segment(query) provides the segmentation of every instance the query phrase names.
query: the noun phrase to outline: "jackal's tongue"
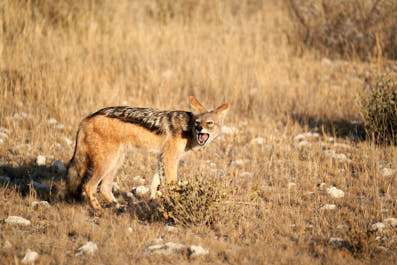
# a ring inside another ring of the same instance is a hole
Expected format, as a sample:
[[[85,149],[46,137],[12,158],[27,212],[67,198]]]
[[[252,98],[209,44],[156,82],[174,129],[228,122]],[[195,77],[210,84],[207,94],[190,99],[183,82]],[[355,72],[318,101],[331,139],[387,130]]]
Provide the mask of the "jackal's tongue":
[[[206,134],[199,134],[199,138],[200,142],[205,142],[208,138],[208,134],[204,133]]]

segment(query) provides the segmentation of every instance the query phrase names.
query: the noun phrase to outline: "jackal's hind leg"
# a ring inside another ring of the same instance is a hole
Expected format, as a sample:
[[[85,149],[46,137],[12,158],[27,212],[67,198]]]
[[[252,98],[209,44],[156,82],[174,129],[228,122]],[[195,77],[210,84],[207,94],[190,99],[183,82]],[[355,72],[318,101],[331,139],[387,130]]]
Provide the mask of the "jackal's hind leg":
[[[114,177],[117,172],[117,171],[122,164],[124,160],[124,153],[121,149],[113,160],[110,163],[110,167],[103,178],[101,184],[100,191],[104,197],[107,202],[115,204],[118,208],[119,204],[112,191],[112,186]]]

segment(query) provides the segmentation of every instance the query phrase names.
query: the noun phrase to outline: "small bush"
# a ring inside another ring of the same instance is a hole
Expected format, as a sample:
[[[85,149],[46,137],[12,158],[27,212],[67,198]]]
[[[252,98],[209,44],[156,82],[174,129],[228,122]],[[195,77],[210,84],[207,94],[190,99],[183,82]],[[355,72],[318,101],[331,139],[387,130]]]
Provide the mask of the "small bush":
[[[211,224],[219,220],[220,212],[221,202],[227,198],[224,185],[218,178],[207,178],[200,180],[196,180],[189,182],[189,184],[177,187],[174,185],[166,185],[161,188],[161,194],[159,198],[158,210],[165,220],[172,223],[185,225],[190,224]]]
[[[362,94],[360,98],[360,113],[362,118],[368,135],[373,137],[378,143],[397,144],[397,76],[382,76],[375,84],[371,84]]]
[[[396,33],[397,29],[397,1],[361,0],[314,1],[294,0],[285,0],[289,11],[292,23],[293,29],[288,35],[290,42],[298,48],[303,44],[304,47],[313,48],[326,56],[335,57],[343,57],[349,59],[353,57],[357,57],[364,60],[370,60],[373,56],[397,59],[397,37]]]

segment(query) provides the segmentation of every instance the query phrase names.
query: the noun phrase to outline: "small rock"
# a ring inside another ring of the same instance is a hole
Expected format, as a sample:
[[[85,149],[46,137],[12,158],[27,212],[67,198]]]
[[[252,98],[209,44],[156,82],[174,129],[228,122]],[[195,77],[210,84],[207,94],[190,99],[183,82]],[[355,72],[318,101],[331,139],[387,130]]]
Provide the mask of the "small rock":
[[[373,230],[377,231],[382,232],[385,227],[385,224],[380,222],[378,222],[376,223],[371,226],[372,230]]]
[[[348,243],[348,242],[340,238],[336,237],[332,237],[329,239],[330,240],[328,241],[336,246],[340,247]]]
[[[31,207],[33,208],[37,208],[42,207],[46,208],[50,207],[50,204],[46,201],[34,201],[31,203]]]
[[[336,188],[336,187],[332,187],[327,189],[327,192],[331,197],[336,198],[343,198],[344,196],[344,192],[341,190]]]
[[[46,162],[46,157],[42,155],[38,155],[40,156],[37,156],[36,160],[36,164],[39,166],[44,166]]]
[[[0,128],[0,133],[9,134],[9,130],[7,128],[1,127]]]
[[[384,220],[383,223],[388,224],[394,227],[397,227],[397,218],[388,218]]]
[[[317,133],[305,132],[307,133],[302,133],[295,136],[294,139],[296,141],[302,141],[306,139],[307,138],[312,138],[317,139],[321,136]]]
[[[192,258],[202,255],[208,255],[209,251],[201,247],[202,246],[191,245],[188,249],[189,257]]]
[[[26,252],[24,257],[21,262],[24,264],[33,263],[38,259],[39,255],[37,252],[33,251],[32,252],[29,248]]]
[[[53,125],[51,124],[56,124],[57,122],[58,121],[54,118],[49,118],[47,121],[47,123]]]
[[[331,158],[335,159],[341,162],[349,161],[348,162],[351,160],[348,160],[345,154],[338,154],[334,152],[336,151],[330,150],[323,150],[324,154]]]
[[[3,144],[4,143],[3,139],[0,139],[0,144]]]
[[[57,173],[66,173],[66,168],[62,162],[61,160],[57,160],[54,162],[54,166]]]
[[[247,159],[238,159],[236,160],[231,162],[231,166],[237,166],[241,167],[242,166],[248,162],[250,161]]]
[[[93,255],[98,249],[96,243],[90,241],[80,247],[77,251],[76,256],[79,256],[84,254]]]
[[[263,145],[265,142],[264,138],[260,137],[259,137],[252,139],[250,142],[250,144],[261,145]]]
[[[234,127],[224,126],[222,126],[221,131],[224,134],[234,134],[238,133],[238,129]]]
[[[296,186],[296,183],[292,182],[291,182],[289,183],[288,184],[288,188],[292,188]]]
[[[381,171],[382,176],[384,177],[388,177],[394,175],[395,172],[396,171],[390,168],[383,168]]]
[[[144,179],[140,176],[135,176],[133,179],[133,181],[140,184],[144,184],[145,183],[145,179]]]
[[[3,248],[5,249],[9,249],[13,246],[12,245],[7,239],[3,244]]]
[[[132,231],[134,230],[130,227],[126,230],[130,233],[134,232]]]
[[[134,194],[139,196],[143,196],[149,193],[149,188],[145,186],[137,186],[139,187],[135,187],[130,191]]]
[[[63,140],[65,144],[70,146],[71,145],[73,144],[73,141],[70,139],[66,137],[63,137]]]
[[[247,171],[243,171],[245,172],[240,173],[240,177],[247,177],[251,176],[251,173]]]
[[[334,204],[326,204],[322,207],[320,208],[323,210],[332,210],[336,209],[336,205]]]
[[[6,220],[5,218],[5,223],[14,224],[27,225],[25,226],[30,225],[31,225],[31,222],[28,220],[22,217],[16,216],[9,216]]]
[[[53,127],[56,129],[61,130],[65,129],[65,125],[60,123],[61,124],[57,124]]]
[[[216,168],[217,167],[216,163],[210,162],[210,167],[212,168]]]
[[[185,250],[185,246],[181,244],[170,242],[165,243],[167,244],[161,245],[155,245],[147,247],[144,251],[147,253],[150,253],[164,255],[170,255],[183,252]]]

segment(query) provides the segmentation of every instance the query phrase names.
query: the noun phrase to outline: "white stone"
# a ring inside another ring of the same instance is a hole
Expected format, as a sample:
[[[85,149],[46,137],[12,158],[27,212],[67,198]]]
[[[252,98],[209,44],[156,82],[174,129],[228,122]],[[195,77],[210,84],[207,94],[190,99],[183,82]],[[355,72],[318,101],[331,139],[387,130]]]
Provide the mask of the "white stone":
[[[134,230],[130,227],[126,230],[130,233],[134,232],[132,231]]]
[[[50,204],[46,201],[34,201],[31,203],[31,207],[34,208],[42,207],[46,208],[50,207]]]
[[[381,168],[381,173],[383,177],[388,177],[394,175],[395,172],[396,171],[390,168],[383,168],[382,170]]]
[[[7,239],[3,244],[3,248],[5,249],[9,249],[13,246],[12,245]]]
[[[140,184],[144,184],[145,180],[146,179],[144,179],[140,176],[135,176],[134,178],[133,176],[133,181]]]
[[[250,142],[250,144],[263,145],[265,142],[264,138],[260,137],[259,137],[252,139]]]
[[[288,184],[288,188],[292,188],[296,186],[296,183],[292,182],[291,182],[289,183]]]
[[[189,257],[192,258],[202,255],[208,255],[209,251],[208,250],[203,248],[204,247],[193,245],[191,245],[188,249],[189,253]]]
[[[337,187],[332,187],[327,189],[327,192],[331,197],[336,198],[343,198],[344,196],[344,191],[341,190],[336,188]]]
[[[246,171],[240,173],[240,177],[248,177],[252,175],[250,172]]]
[[[56,160],[54,163],[55,170],[59,173],[64,173],[66,172],[66,168],[61,160]]]
[[[162,255],[170,255],[181,252],[185,249],[185,246],[181,244],[171,242],[167,242],[167,243],[162,245],[160,244],[153,245],[148,247],[144,250],[146,253],[150,253]]]
[[[326,204],[322,207],[321,208],[321,209],[326,210],[332,210],[336,209],[336,205],[334,204]]]
[[[65,129],[65,125],[60,123],[58,124],[57,124],[53,127],[56,129],[61,130]]]
[[[238,133],[238,129],[234,127],[224,126],[222,126],[221,131],[222,133],[227,134],[234,134]]]
[[[330,242],[337,246],[340,246],[344,244],[344,240],[340,238],[336,237],[332,237],[329,239],[329,243]]]
[[[70,139],[66,137],[64,137],[62,138],[65,144],[68,145],[72,145],[73,143],[74,142]]]
[[[37,252],[33,251],[32,252],[29,248],[26,252],[24,257],[21,262],[24,264],[33,263],[38,259],[39,255]]]
[[[338,154],[334,152],[336,151],[330,150],[327,150],[323,151],[325,155],[326,155],[331,158],[338,160],[341,162],[349,161],[351,160],[348,160],[345,154]]]
[[[157,245],[159,245],[163,243],[163,239],[161,238],[156,238],[152,240],[151,243]]]
[[[48,124],[56,124],[57,122],[58,121],[54,118],[49,118],[47,121]]]
[[[3,144],[4,143],[3,139],[0,139],[0,144]]]
[[[388,224],[392,226],[397,226],[397,218],[386,218],[383,222],[383,223]]]
[[[98,249],[96,243],[90,241],[80,247],[77,251],[76,256],[79,256],[85,254],[93,255]]]
[[[37,156],[36,160],[36,164],[39,166],[44,166],[46,163],[46,157],[42,155],[38,155],[40,156]]]
[[[380,222],[378,222],[374,224],[370,227],[374,230],[376,230],[382,232],[385,227],[385,224]]]
[[[14,224],[27,225],[25,226],[30,225],[31,225],[31,222],[28,220],[22,217],[16,216],[9,216],[9,218],[8,216],[6,220],[5,218],[5,223]]]
[[[238,159],[236,160],[231,162],[231,166],[240,166],[240,167],[242,166],[248,162],[250,161],[247,159]]]
[[[210,162],[210,167],[212,168],[216,168],[217,167],[216,163]]]
[[[149,188],[145,186],[137,186],[139,187],[135,187],[132,189],[132,193],[137,195],[139,196],[143,196],[149,193]]]

